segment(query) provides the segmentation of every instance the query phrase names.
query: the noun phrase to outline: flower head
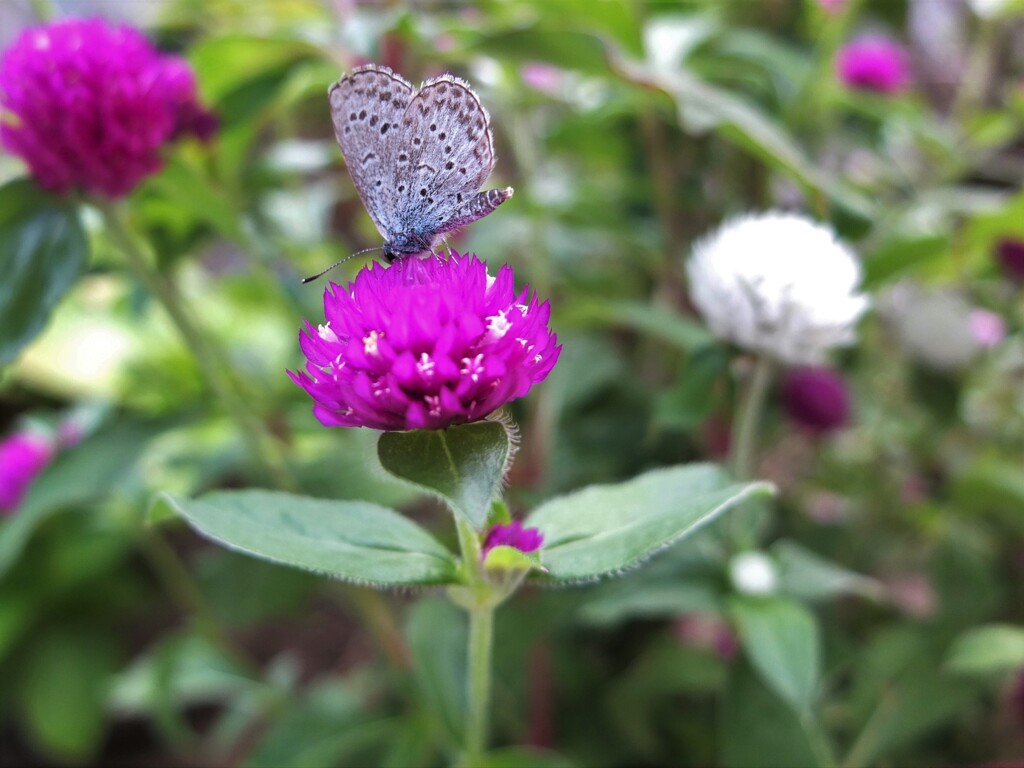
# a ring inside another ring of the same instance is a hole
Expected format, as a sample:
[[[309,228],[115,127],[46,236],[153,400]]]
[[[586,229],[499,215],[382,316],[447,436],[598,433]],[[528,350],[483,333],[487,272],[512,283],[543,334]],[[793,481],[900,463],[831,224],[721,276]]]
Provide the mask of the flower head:
[[[112,25],[105,21],[69,19],[25,30],[0,58],[0,144],[23,159],[40,185],[54,192],[65,192],[75,188],[113,198],[127,194],[144,178],[162,167],[162,146],[186,133],[207,139],[217,127],[215,117],[198,103],[194,73],[181,58],[161,55],[138,30],[126,25]]]
[[[54,454],[54,447],[51,441],[45,437],[34,432],[24,431],[13,434],[0,442],[0,513],[10,513],[16,510],[35,478],[50,462]]]
[[[979,328],[978,316],[974,314],[977,310],[959,293],[951,289],[937,288],[923,288],[911,283],[902,283],[892,287],[882,301],[882,313],[892,326],[896,338],[911,355],[926,366],[939,371],[952,372],[968,367],[986,347],[991,345],[994,328]],[[982,324],[993,325],[982,316]]]
[[[499,524],[492,527],[485,538],[481,554],[485,557],[490,550],[498,546],[510,546],[522,552],[527,553],[535,551],[543,545],[543,535],[537,528],[524,528],[520,521],[513,521],[507,525]]]
[[[1024,282],[1024,240],[1009,238],[1003,238],[996,244],[996,257],[1004,275],[1015,282]]]
[[[830,348],[855,342],[854,326],[868,305],[868,298],[856,292],[860,276],[860,265],[851,251],[838,241],[831,230],[800,215],[773,212],[734,219],[696,244],[687,267],[690,280],[690,296],[714,334],[746,348],[792,364],[820,364]]]
[[[872,91],[884,94],[895,94],[905,89],[910,82],[910,67],[908,57],[903,47],[895,41],[887,37],[871,35],[855,39],[846,45],[839,51],[836,61],[837,74],[842,83],[853,89]]]
[[[787,413],[797,424],[815,434],[822,434],[846,425],[849,414],[849,401],[845,382],[839,374],[827,368],[806,367],[793,370],[786,375],[781,384],[781,399]]]
[[[299,342],[308,361],[305,372],[289,372],[292,379],[314,399],[314,415],[326,426],[367,427],[384,430],[437,429],[482,419],[502,405],[525,394],[551,371],[560,353],[556,335],[548,327],[550,307],[530,294],[528,287],[516,294],[512,270],[506,264],[494,278],[488,274],[486,264],[474,256],[452,253],[449,258],[405,259],[387,269],[376,263],[362,270],[347,288],[332,283],[324,294],[326,324],[316,328],[307,322]]]

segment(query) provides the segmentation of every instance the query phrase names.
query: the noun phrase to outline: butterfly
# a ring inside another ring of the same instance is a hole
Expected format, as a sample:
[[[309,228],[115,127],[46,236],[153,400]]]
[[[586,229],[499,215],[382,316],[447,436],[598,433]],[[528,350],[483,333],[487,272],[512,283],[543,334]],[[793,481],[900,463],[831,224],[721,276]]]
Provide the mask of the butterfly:
[[[512,187],[480,191],[496,163],[489,115],[467,82],[447,74],[426,81],[419,89],[387,67],[373,64],[353,69],[329,88],[329,99],[334,131],[359,196],[385,242],[381,251],[388,264],[404,257],[431,251],[439,236],[485,217],[513,195]]]

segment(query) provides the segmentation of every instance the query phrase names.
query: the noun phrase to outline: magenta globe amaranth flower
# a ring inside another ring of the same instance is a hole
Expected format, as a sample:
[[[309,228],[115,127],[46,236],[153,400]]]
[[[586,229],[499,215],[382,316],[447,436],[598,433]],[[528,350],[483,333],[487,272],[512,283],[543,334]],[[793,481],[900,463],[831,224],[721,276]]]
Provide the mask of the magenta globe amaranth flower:
[[[805,429],[816,434],[823,434],[844,426],[849,419],[849,400],[845,382],[839,374],[826,368],[805,367],[790,371],[781,382],[781,398],[785,410],[792,420]]]
[[[37,475],[49,464],[54,454],[54,447],[52,442],[44,436],[26,431],[13,434],[0,442],[0,513],[10,513],[16,510]]]
[[[70,19],[25,30],[0,57],[0,141],[6,150],[21,157],[38,183],[54,193],[78,189],[108,197],[118,197],[131,191],[140,181],[161,168],[163,145],[187,133],[206,139],[216,128],[216,118],[198,102],[194,73],[181,58],[161,55],[140,32],[127,25],[113,25],[99,19],[86,20]]]
[[[905,89],[910,82],[910,68],[908,56],[902,46],[894,40],[880,36],[864,36],[850,42],[839,51],[836,61],[836,71],[841,82],[852,89],[872,91],[884,94],[895,94]]]
[[[315,328],[308,322],[299,342],[308,360],[305,371],[288,373],[314,400],[313,414],[326,426],[367,427],[383,430],[437,429],[482,419],[507,402],[526,394],[532,385],[544,379],[556,363],[561,348],[548,325],[550,306],[530,294],[528,287],[516,294],[512,269],[504,265],[495,278],[489,275],[485,264],[474,255],[451,254],[449,258],[405,259],[388,268],[376,263],[362,270],[347,288],[332,283],[324,294],[326,324]]]
[[[1024,282],[1024,240],[1012,238],[1003,238],[996,244],[996,258],[1005,276],[1017,283]]]
[[[482,551],[484,557],[494,548],[500,546],[509,546],[525,553],[534,552],[542,546],[544,538],[539,529],[533,528],[524,528],[520,521],[513,521],[508,524],[496,524],[488,532],[484,540]]]

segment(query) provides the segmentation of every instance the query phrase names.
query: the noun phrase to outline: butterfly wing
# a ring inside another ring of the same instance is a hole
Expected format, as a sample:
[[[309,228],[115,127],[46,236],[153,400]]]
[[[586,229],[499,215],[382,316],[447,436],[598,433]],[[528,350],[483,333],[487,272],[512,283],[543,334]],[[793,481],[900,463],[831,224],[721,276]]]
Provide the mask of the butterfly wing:
[[[400,134],[396,143],[392,181],[399,203],[396,207],[399,229],[405,233],[431,236],[449,229],[446,225],[475,196],[493,169],[495,160],[489,115],[467,83],[450,75],[443,75],[426,82],[410,101],[402,118]]]
[[[334,131],[356,189],[368,213],[382,236],[389,241],[402,231],[399,221],[400,206],[395,206],[394,189],[389,187],[393,179],[394,148],[400,144],[401,120],[413,98],[414,90],[410,83],[386,67],[368,64],[344,76],[329,89],[329,97]]]

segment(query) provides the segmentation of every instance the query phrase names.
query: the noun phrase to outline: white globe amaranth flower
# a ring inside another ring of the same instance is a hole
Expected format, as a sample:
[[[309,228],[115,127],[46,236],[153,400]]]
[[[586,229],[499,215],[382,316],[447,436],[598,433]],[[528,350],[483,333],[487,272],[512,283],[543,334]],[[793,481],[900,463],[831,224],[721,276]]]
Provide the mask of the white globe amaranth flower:
[[[831,348],[856,342],[855,325],[870,304],[867,296],[857,292],[861,276],[860,264],[852,251],[838,240],[832,230],[801,215],[779,212],[771,212],[734,218],[695,244],[687,269],[690,282],[690,296],[714,335],[788,364],[821,364]]]
[[[774,593],[778,586],[779,577],[778,570],[773,559],[768,555],[759,551],[749,551],[738,554],[729,562],[729,576],[734,588],[741,594],[752,595],[766,595]]]

